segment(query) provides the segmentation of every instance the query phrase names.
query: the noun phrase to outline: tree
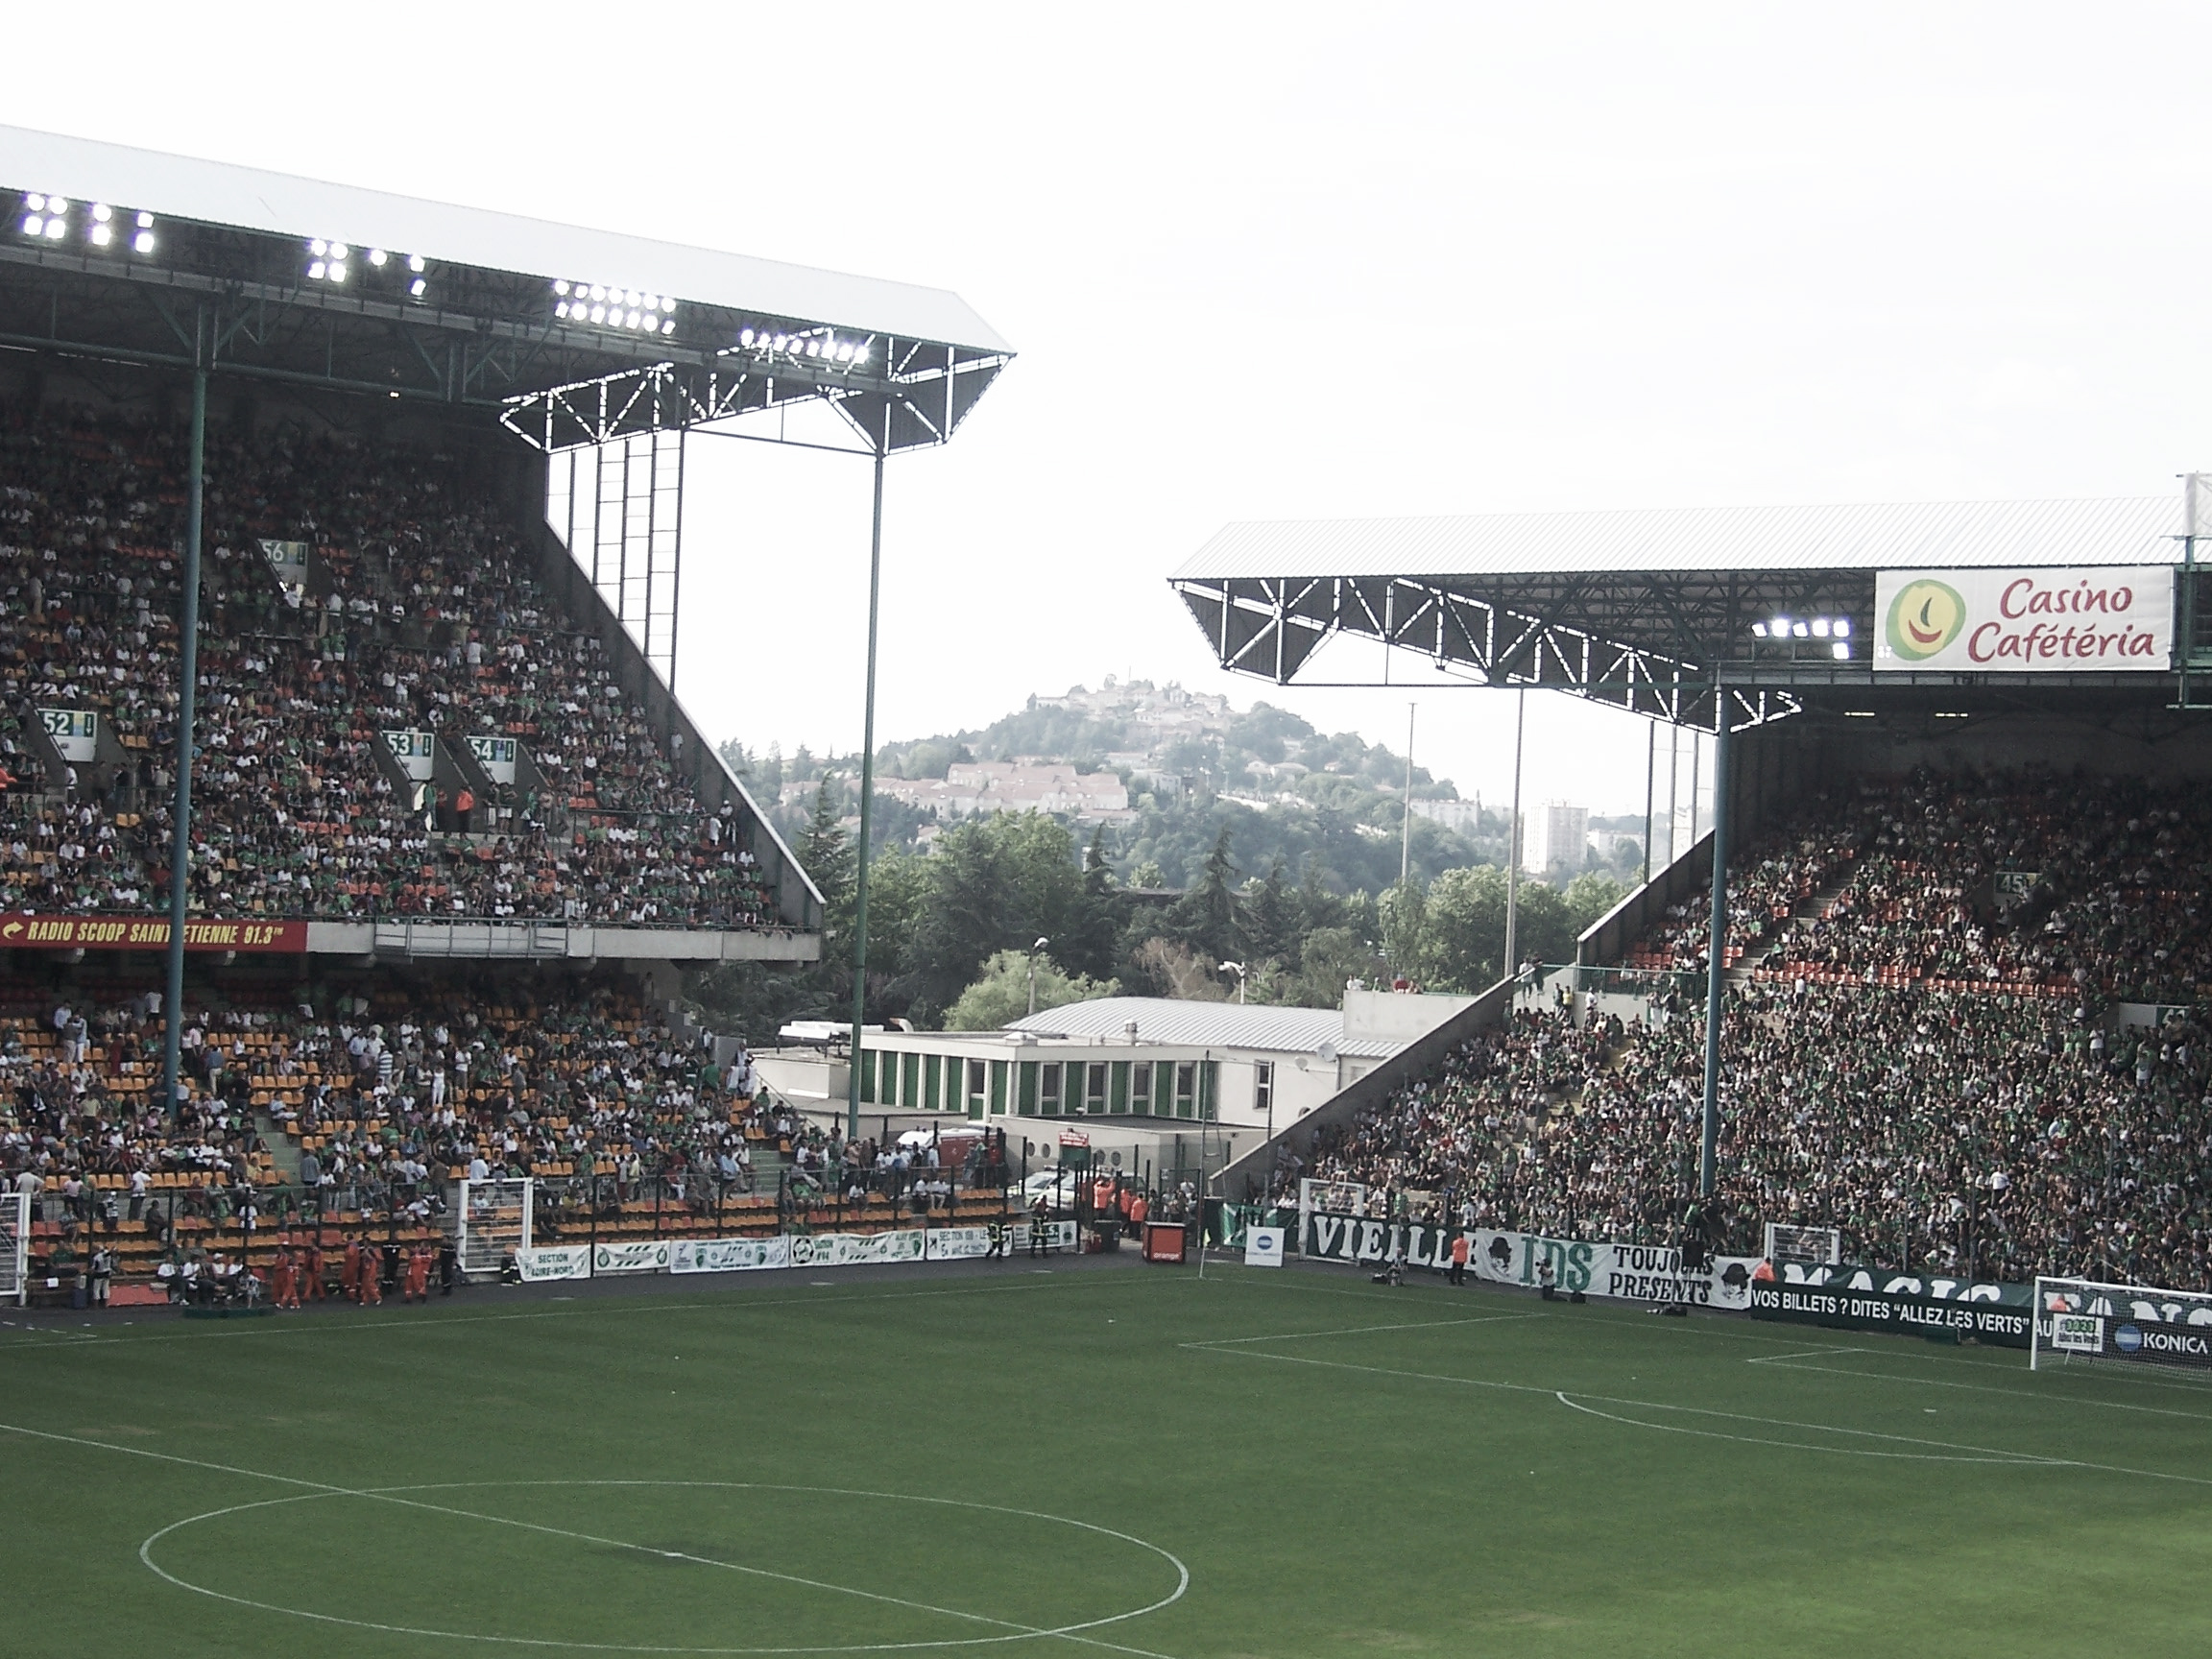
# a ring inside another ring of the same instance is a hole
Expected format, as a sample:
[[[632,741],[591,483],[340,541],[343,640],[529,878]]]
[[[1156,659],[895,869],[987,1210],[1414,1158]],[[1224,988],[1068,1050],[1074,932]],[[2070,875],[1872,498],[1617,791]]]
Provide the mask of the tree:
[[[1207,858],[1198,883],[1185,894],[1174,908],[1177,930],[1187,944],[1219,961],[1238,954],[1240,944],[1237,902],[1232,883],[1238,872],[1230,856],[1232,825],[1223,823]]]
[[[1301,966],[1290,972],[1272,967],[1247,989],[1251,998],[1295,1006],[1341,1008],[1347,981],[1356,977],[1372,982],[1380,975],[1381,965],[1371,947],[1354,929],[1331,926],[1310,932],[1303,942]]]
[[[1064,826],[1036,812],[971,820],[940,837],[934,852],[921,862],[926,878],[918,898],[898,991],[918,1020],[928,1022],[951,1004],[996,951],[1009,949],[1025,952],[1038,936],[1057,941],[1084,933],[1085,876],[1076,867],[1072,839]]]
[[[1275,858],[1264,880],[1248,885],[1244,898],[1245,935],[1249,950],[1257,958],[1295,961],[1299,940],[1295,900],[1287,887],[1284,860]]]
[[[1431,948],[1428,923],[1428,903],[1421,886],[1409,880],[1390,887],[1380,902],[1382,924],[1384,955],[1396,975],[1421,984],[1428,976]]]
[[[1065,937],[1055,941],[1054,954],[1079,974],[1104,974],[1112,972],[1118,930],[1118,904],[1107,852],[1105,826],[1097,825],[1084,860],[1080,898]]]
[[[1146,939],[1136,950],[1135,968],[1153,994],[1177,999],[1200,1001],[1225,1001],[1229,994],[1214,958],[1192,950],[1188,944],[1162,935]]]
[[[1007,950],[993,954],[976,979],[964,989],[947,1013],[945,1023],[950,1030],[994,1030],[1005,1027],[1028,1013],[1030,955],[1025,951]],[[1064,973],[1042,951],[1036,957],[1035,1000],[1037,1011],[1119,994],[1118,982]]]

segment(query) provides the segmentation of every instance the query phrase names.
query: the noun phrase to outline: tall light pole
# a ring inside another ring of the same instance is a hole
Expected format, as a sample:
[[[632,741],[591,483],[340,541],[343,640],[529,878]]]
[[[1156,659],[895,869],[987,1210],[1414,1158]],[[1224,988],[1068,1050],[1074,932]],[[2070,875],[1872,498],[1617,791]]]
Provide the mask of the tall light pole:
[[[1506,977],[1518,979],[1517,936],[1518,878],[1521,859],[1521,813],[1523,741],[1525,730],[1526,686],[1517,691],[1516,731],[1511,812],[1508,829],[1508,882],[1504,948]]]
[[[1413,745],[1417,704],[1408,703],[1408,733],[1406,761],[1406,778],[1402,832],[1401,889],[1407,886],[1409,880],[1410,820],[1413,796]]]
[[[853,1024],[850,1050],[848,1140],[858,1140],[867,950],[867,902],[872,830],[873,760],[878,659],[881,541],[885,462],[889,446],[890,409],[886,403],[883,428],[873,456],[873,496],[865,675],[864,726],[860,779],[860,814],[855,887]]]
[[[1242,1006],[1245,1002],[1246,967],[1243,963],[1226,960],[1218,965],[1219,972],[1236,974],[1237,984],[1237,1001]]]
[[[1047,949],[1049,945],[1049,938],[1038,937],[1031,948],[1028,956],[1028,984],[1027,1014],[1034,1017],[1036,1007],[1037,953]]]

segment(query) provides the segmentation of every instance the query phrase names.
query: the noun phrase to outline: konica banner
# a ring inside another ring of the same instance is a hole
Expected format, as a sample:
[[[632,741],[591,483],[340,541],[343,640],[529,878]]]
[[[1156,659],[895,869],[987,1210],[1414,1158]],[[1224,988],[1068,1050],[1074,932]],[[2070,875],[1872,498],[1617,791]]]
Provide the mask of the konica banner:
[[[2212,1295],[2065,1281],[2040,1280],[2035,1287],[2035,1315],[2044,1346],[2058,1353],[2168,1365],[2212,1366]]]
[[[1647,1302],[1671,1302],[1735,1310],[1746,1310],[1757,1258],[1721,1257],[1695,1273],[1684,1269],[1678,1248],[1551,1239],[1538,1236],[1484,1229],[1464,1230],[1469,1245],[1468,1269],[1480,1280],[1537,1288],[1549,1280],[1562,1293]],[[1302,1252],[1307,1258],[1367,1265],[1382,1265],[1402,1247],[1407,1266],[1443,1270],[1451,1265],[1452,1242],[1463,1229],[1417,1222],[1399,1223],[1315,1211],[1306,1215]]]
[[[2174,571],[2162,566],[2072,567],[1879,571],[1877,575],[1873,668],[1879,672],[1926,669],[2005,672],[2167,671],[2171,666],[2175,614]]]

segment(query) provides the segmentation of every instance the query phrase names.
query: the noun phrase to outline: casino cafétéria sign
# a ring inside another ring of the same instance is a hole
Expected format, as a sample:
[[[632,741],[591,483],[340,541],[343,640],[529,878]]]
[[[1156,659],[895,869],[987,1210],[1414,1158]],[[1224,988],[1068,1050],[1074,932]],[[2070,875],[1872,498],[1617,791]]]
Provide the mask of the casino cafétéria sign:
[[[1892,671],[1920,669],[2003,672],[2165,671],[2171,667],[2175,608],[2173,570],[2157,566],[1882,571],[1877,576],[1873,668]]]

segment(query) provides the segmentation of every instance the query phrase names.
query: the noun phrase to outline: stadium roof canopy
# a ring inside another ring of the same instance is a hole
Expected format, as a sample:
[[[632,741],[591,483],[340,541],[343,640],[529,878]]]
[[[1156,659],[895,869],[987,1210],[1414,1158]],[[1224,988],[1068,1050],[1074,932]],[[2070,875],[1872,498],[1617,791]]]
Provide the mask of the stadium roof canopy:
[[[1957,689],[1962,685],[2111,693],[2131,700],[2174,689],[2166,676],[2103,673],[1988,675],[1872,671],[1863,647],[1839,662],[1823,637],[1813,650],[1757,647],[1751,624],[1775,615],[1847,621],[1857,639],[1872,639],[1875,576],[1880,569],[2079,565],[2171,566],[2180,562],[2182,496],[2102,500],[1661,510],[1229,524],[1170,577],[1227,669],[1290,684],[1332,637],[1364,638],[1397,651],[1425,657],[1434,673],[1481,685],[1554,687],[1709,731],[1719,716],[1716,678],[1724,671],[1738,727],[1802,711],[1809,697]],[[1375,676],[1351,681],[1306,678],[1300,684],[1424,684]]]
[[[486,410],[538,446],[553,451],[819,400],[837,408],[868,448],[895,451],[945,442],[1013,353],[1009,345],[955,294],[0,125],[0,345],[111,361],[187,368]]]

